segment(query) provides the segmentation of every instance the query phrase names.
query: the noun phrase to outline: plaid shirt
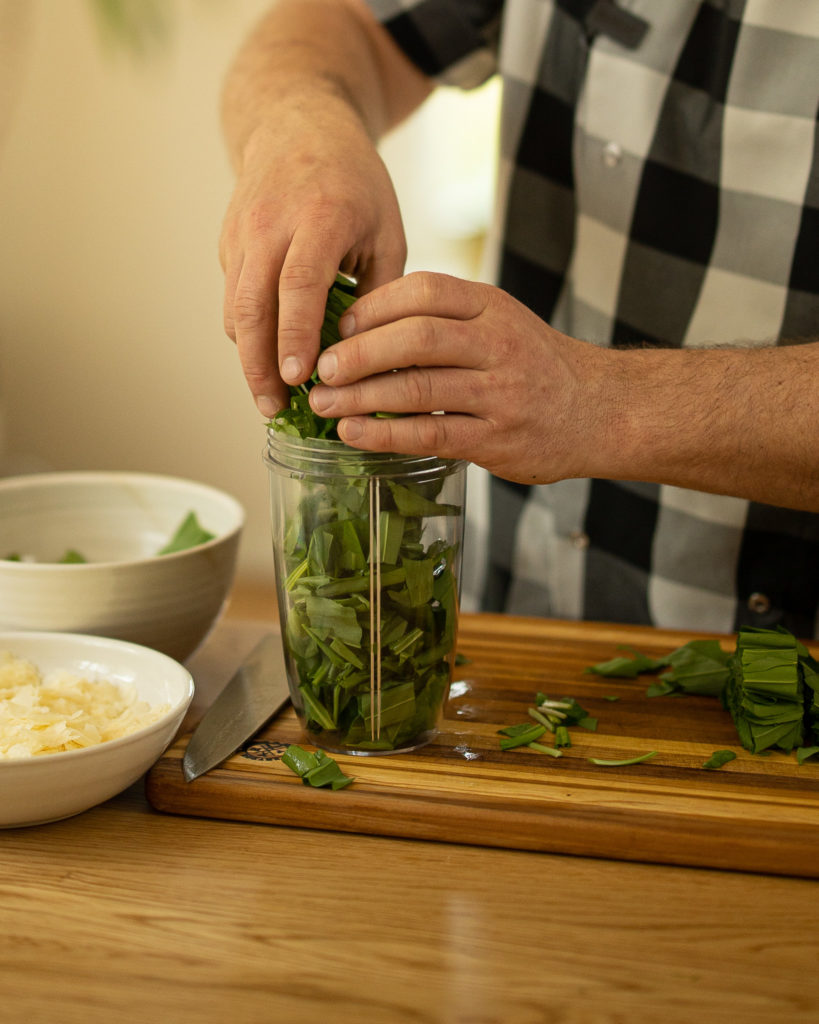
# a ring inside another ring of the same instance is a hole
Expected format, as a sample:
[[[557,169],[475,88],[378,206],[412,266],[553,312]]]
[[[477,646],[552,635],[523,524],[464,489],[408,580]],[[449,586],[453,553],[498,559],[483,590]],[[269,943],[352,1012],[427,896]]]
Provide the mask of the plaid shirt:
[[[703,346],[717,344],[760,345],[817,338],[819,326],[819,2],[815,0],[620,0],[439,0],[369,0],[370,5],[411,59],[440,82],[469,88],[500,71],[504,83],[496,218],[489,242],[492,279],[561,331],[601,345]],[[534,488],[494,479],[480,483],[469,516],[467,574],[487,610],[728,632],[742,625],[783,625],[804,637],[819,635],[819,515],[662,485],[602,480],[571,480]]]

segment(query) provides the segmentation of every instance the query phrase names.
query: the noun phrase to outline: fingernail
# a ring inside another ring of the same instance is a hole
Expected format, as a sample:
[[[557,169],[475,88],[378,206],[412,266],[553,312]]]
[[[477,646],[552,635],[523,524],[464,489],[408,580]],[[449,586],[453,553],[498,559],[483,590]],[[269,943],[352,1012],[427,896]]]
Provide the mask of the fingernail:
[[[318,384],[311,389],[309,398],[309,402],[314,411],[320,415],[324,415],[332,408],[333,393],[332,389]]]
[[[354,441],[360,438],[363,433],[363,425],[360,419],[354,418],[344,420],[340,430],[343,440],[348,441]]]
[[[295,356],[289,356],[281,363],[280,372],[283,380],[290,382],[296,381],[301,375],[302,369],[300,361]]]
[[[320,378],[325,381],[330,381],[336,375],[338,368],[338,360],[336,355],[329,351],[322,354],[318,361],[317,367]]]
[[[262,395],[256,397],[256,406],[261,415],[267,419],[271,419],[278,412],[279,406],[271,397]]]
[[[352,313],[346,313],[339,319],[338,326],[340,335],[344,338],[348,337],[354,333],[356,324],[355,317]]]

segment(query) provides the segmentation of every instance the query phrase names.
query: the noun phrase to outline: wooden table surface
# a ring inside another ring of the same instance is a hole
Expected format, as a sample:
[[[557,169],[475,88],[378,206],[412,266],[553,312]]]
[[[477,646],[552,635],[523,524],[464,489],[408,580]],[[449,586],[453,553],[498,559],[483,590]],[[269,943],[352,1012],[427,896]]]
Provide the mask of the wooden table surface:
[[[438,1024],[629,1024],[633,1022],[812,1022],[819,1020],[819,889],[814,881],[551,855],[174,816],[152,811],[141,783],[96,809],[52,825],[0,832],[0,1019],[6,1024],[136,1022],[141,1024],[311,1022]],[[242,601],[233,607],[192,663],[199,689],[189,723],[203,710],[238,658],[265,629],[268,604]]]

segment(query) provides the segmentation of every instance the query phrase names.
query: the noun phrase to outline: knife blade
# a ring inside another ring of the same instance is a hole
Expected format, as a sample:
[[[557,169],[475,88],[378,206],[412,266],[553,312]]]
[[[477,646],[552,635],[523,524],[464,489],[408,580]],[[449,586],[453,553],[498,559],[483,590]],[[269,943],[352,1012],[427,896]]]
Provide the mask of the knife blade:
[[[282,643],[279,634],[269,633],[256,645],[225,686],[196,728],[187,746],[182,763],[183,775],[189,783],[225,760],[281,710],[289,700],[289,694]]]

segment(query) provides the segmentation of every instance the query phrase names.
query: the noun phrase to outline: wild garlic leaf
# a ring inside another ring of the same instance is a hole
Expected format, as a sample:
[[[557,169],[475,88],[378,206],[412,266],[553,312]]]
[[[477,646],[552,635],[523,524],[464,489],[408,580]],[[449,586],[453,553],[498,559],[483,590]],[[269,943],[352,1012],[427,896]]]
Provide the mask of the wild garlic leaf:
[[[214,538],[215,534],[207,530],[201,525],[195,512],[191,510],[183,519],[170,539],[156,554],[161,556],[186,550],[201,545]]]
[[[642,763],[657,755],[658,751],[653,751],[634,757],[626,759],[615,759],[587,758],[592,763],[599,766],[607,766],[614,767],[627,766]]]
[[[353,782],[354,778],[344,774],[336,761],[322,750],[312,753],[297,745],[290,745],[282,756],[282,762],[296,774],[300,776],[304,784],[318,788],[327,787],[337,790],[345,787]]]
[[[715,750],[708,759],[702,764],[702,768],[714,770],[720,768],[737,757],[734,751],[727,749]]]

